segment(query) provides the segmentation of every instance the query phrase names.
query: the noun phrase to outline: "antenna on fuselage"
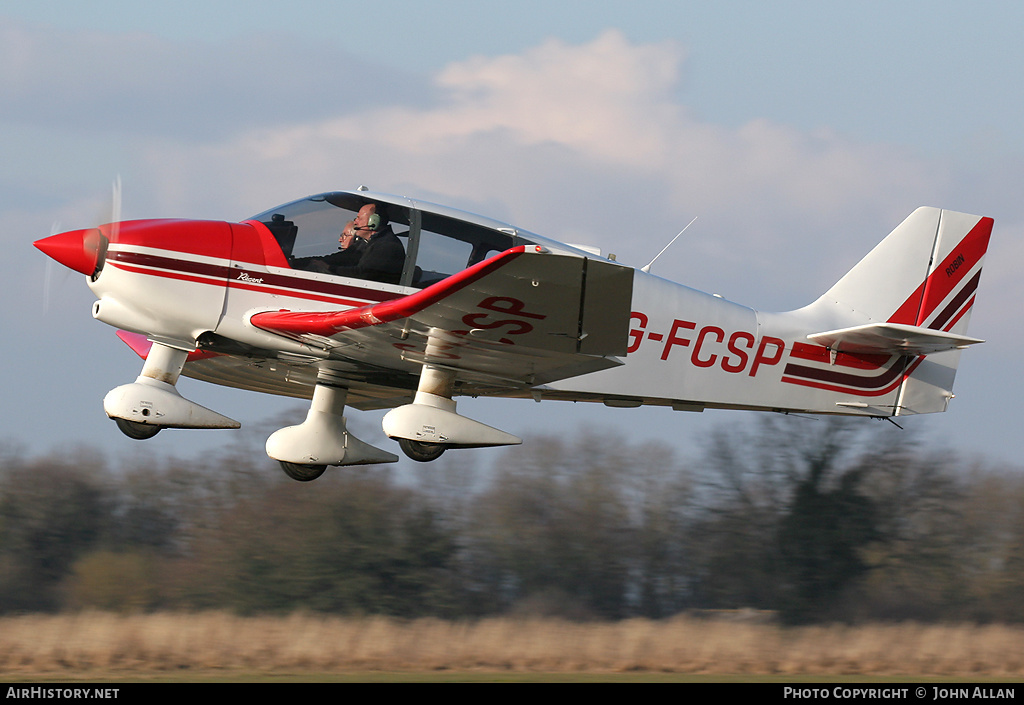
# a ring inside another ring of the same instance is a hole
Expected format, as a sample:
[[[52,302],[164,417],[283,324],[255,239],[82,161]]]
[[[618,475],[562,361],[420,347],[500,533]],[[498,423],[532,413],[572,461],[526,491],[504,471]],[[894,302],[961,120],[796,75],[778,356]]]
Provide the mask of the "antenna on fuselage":
[[[641,271],[648,273],[654,263],[678,238],[680,236],[697,220],[697,215],[657,254],[646,266],[641,268]]]

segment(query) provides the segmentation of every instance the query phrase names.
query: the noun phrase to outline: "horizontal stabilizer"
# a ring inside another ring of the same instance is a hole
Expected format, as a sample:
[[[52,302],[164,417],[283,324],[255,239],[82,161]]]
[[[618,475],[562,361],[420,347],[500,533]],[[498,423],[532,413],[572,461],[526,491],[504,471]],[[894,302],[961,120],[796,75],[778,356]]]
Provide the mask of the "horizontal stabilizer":
[[[875,323],[812,334],[806,337],[811,341],[835,351],[850,353],[901,355],[919,356],[957,349],[983,342],[983,340],[922,327],[893,323]]]

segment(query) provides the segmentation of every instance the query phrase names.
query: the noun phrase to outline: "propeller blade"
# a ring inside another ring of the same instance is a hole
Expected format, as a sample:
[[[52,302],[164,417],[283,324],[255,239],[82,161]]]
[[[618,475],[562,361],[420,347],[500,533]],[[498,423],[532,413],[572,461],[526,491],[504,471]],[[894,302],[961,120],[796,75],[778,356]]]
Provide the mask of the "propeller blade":
[[[122,207],[122,184],[119,174],[113,181],[110,220],[105,227],[107,236],[100,227],[65,232],[51,235],[34,243],[37,248],[54,260],[71,269],[90,276],[95,276],[105,260],[106,248],[110,241],[116,241],[119,233]]]
[[[120,175],[117,175],[112,186],[112,198],[110,240],[116,243],[122,217],[122,183]]]

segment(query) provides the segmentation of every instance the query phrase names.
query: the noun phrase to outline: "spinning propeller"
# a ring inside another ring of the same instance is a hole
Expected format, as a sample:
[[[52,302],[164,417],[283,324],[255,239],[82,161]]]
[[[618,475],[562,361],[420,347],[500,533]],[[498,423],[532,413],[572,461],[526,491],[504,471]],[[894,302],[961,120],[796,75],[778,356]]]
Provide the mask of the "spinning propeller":
[[[109,242],[117,239],[121,217],[121,180],[118,176],[113,183],[112,193],[111,220],[104,226],[98,226],[93,228],[63,232],[37,241],[33,244],[48,256],[71,269],[94,277],[102,267]],[[107,235],[103,233],[103,228],[107,229]]]

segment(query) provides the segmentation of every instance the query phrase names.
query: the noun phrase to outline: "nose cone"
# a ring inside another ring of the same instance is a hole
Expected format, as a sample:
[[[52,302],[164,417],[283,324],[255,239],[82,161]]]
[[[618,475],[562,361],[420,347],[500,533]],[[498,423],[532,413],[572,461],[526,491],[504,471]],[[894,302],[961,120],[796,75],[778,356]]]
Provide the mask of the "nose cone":
[[[99,230],[92,229],[69,231],[38,240],[33,244],[41,251],[66,267],[90,276],[95,273],[100,259],[101,244],[103,237]]]

